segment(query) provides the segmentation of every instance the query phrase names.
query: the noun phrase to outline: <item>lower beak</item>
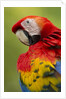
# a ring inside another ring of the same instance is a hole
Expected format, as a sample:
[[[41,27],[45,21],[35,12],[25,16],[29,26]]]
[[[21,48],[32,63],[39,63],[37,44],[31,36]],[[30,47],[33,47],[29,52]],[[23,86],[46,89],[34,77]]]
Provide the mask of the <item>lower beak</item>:
[[[32,45],[38,42],[39,41],[41,36],[39,35],[34,35],[30,37],[29,41],[30,45]]]

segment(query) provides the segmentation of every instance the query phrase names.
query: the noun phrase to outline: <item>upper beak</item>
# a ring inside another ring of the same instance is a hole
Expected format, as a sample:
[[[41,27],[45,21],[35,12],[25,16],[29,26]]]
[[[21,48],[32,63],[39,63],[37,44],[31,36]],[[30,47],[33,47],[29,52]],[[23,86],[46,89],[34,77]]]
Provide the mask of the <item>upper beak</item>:
[[[28,35],[27,31],[25,31],[21,24],[21,23],[23,20],[22,19],[20,20],[15,24],[14,24],[12,28],[12,32],[15,33],[19,40],[23,43],[27,45],[29,45],[29,42]]]
[[[12,30],[12,32],[16,34],[20,41],[27,45],[32,45],[38,42],[39,41],[41,36],[40,35],[36,35],[30,36],[28,32],[25,30],[24,29],[21,24],[21,23],[23,20],[21,18],[21,20],[17,22],[17,23],[13,25]]]
[[[22,25],[21,24],[22,20],[19,21],[15,24],[14,24],[12,28],[12,32],[16,34],[16,31],[19,29],[23,29]]]

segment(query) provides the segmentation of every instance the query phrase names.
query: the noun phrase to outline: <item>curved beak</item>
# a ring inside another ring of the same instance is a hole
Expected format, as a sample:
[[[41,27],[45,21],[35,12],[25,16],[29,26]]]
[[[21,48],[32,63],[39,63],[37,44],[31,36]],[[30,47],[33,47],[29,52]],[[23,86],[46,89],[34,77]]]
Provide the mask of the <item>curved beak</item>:
[[[15,33],[19,40],[23,43],[28,46],[32,45],[38,42],[39,41],[41,36],[39,35],[34,35],[30,36],[28,32],[25,30],[24,29],[21,24],[22,20],[18,21],[14,26],[13,24],[12,31],[14,33]]]
[[[21,24],[21,20],[19,21],[15,24],[14,24],[12,28],[12,32],[16,34],[16,31],[20,29],[24,29]]]
[[[40,40],[40,35],[36,35],[30,36],[28,32],[24,30],[19,29],[19,30],[16,31],[16,35],[20,41],[24,44],[28,46],[32,45],[36,43]]]

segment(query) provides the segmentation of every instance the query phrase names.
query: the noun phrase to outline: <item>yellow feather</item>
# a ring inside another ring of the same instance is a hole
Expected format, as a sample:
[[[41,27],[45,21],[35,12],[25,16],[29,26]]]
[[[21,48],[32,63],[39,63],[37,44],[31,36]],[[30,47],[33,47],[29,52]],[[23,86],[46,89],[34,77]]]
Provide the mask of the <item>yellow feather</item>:
[[[53,85],[56,85],[61,82],[60,77],[56,77],[58,78],[50,76],[50,73],[54,73],[55,69],[55,68],[52,64],[52,63],[48,61],[40,60],[40,58],[37,58],[32,60],[30,66],[31,64],[31,71],[29,72],[20,71],[21,73],[21,79],[23,80],[23,84],[24,82],[25,84],[28,88],[29,90],[38,92],[39,91],[44,90],[48,90],[48,85],[49,87],[50,81],[52,83],[51,86],[55,91],[58,91],[58,88]]]

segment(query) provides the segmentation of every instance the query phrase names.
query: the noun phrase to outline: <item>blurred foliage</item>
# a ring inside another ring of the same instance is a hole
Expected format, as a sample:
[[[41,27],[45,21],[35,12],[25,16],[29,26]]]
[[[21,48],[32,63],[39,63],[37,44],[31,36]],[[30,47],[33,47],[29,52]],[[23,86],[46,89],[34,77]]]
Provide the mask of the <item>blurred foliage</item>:
[[[15,34],[12,33],[11,29],[14,24],[19,20],[24,17],[30,15],[35,15],[45,17],[49,19],[53,24],[60,28],[61,28],[61,8],[59,7],[5,7],[4,10],[4,91],[7,92],[21,92],[21,90],[18,79],[19,79],[17,71],[17,69],[16,65],[18,57],[21,53],[25,53],[28,49],[28,47],[23,44],[19,41],[15,35]]]

